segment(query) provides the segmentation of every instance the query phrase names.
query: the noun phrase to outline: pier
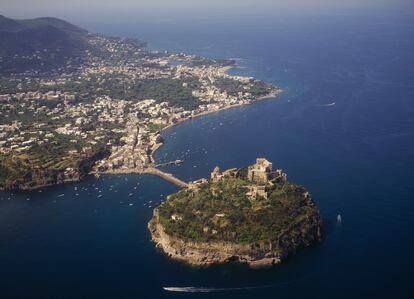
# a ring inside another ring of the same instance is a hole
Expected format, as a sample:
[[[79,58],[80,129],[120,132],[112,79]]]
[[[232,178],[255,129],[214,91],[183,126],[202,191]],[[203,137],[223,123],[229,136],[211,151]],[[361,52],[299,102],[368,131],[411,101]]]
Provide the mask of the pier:
[[[169,165],[181,165],[183,162],[183,160],[181,160],[177,159],[177,160],[164,163],[156,164],[155,167],[161,167]]]
[[[98,177],[101,175],[106,174],[114,174],[112,175],[121,174],[134,174],[132,173],[141,174],[150,174],[158,176],[182,188],[188,188],[189,184],[186,182],[176,177],[172,174],[167,172],[165,172],[159,169],[154,166],[148,166],[150,167],[142,168],[133,168],[117,169],[113,169],[108,171],[102,172],[90,172],[90,174],[92,174]],[[169,163],[175,163],[175,161],[171,162]]]
[[[148,167],[150,168],[146,168],[142,173],[144,173],[156,175],[178,186],[182,188],[187,188],[189,184],[179,179],[172,174],[165,172],[162,171],[154,167]]]

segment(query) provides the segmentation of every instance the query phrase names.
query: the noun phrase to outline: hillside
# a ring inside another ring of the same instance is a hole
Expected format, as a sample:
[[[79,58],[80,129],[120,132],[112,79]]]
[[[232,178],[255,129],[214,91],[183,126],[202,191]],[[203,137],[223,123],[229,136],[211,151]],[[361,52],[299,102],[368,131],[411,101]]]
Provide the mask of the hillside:
[[[88,32],[76,26],[64,21],[54,18],[41,18],[26,20],[15,20],[0,16],[0,74],[19,73],[27,71],[39,72],[48,71],[70,64],[76,65],[81,62],[88,46],[87,40]]]

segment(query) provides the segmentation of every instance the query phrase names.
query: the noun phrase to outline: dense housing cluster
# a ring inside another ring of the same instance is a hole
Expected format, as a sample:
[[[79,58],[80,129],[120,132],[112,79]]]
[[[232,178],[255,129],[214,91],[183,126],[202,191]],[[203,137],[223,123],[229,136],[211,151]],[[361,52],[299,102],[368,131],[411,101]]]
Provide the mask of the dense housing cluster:
[[[246,104],[277,91],[273,86],[251,78],[227,75],[231,61],[218,61],[180,53],[148,51],[142,43],[135,40],[112,38],[96,35],[87,35],[88,47],[84,50],[82,63],[73,66],[73,59],[69,59],[66,65],[48,72],[28,71],[3,75],[0,82],[0,189],[22,188],[27,189],[59,181],[72,180],[92,172],[98,173],[134,170],[139,171],[153,165],[152,153],[163,143],[159,130],[194,116],[237,105]]]

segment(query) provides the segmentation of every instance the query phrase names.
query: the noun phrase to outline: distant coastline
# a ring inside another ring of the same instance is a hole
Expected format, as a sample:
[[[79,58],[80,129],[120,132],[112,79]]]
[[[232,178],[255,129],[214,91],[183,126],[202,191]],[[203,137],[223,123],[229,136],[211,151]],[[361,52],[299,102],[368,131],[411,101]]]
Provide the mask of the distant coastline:
[[[64,51],[52,42],[42,44],[45,55],[40,57],[34,48],[32,53],[19,53],[20,46],[15,45],[7,58],[8,64],[23,67],[14,69],[2,70],[0,60],[0,120],[0,190],[29,190],[81,180],[90,175],[138,173],[150,173],[158,175],[182,187],[188,184],[170,174],[162,172],[159,167],[166,164],[179,164],[183,162],[179,160],[156,164],[155,153],[164,143],[161,133],[168,129],[184,122],[207,114],[250,104],[262,100],[276,97],[283,90],[271,84],[248,76],[228,74],[229,70],[237,66],[237,61],[229,59],[214,59],[182,53],[149,50],[144,42],[133,39],[112,37],[90,33],[62,20],[51,18],[34,19],[30,22],[14,20],[2,17],[0,29],[15,34],[37,24],[32,30],[48,32],[54,28],[63,32],[61,36],[66,36],[64,49],[73,51],[70,57],[62,57],[60,64],[52,65],[53,57]],[[38,40],[35,34],[33,38],[20,40],[21,45],[31,45]],[[35,56],[37,63],[29,63]],[[3,26],[13,24],[12,28]]]

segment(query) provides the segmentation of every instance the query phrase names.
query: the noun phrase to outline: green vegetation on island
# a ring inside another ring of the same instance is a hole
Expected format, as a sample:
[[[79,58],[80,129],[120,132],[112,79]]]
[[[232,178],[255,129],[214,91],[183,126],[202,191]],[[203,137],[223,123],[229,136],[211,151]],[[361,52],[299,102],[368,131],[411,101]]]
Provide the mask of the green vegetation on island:
[[[318,209],[304,187],[290,183],[287,179],[287,175],[281,170],[272,171],[272,163],[262,158],[258,158],[256,164],[243,169],[232,169],[222,172],[217,168],[212,172],[210,180],[203,179],[190,183],[189,187],[169,196],[154,212],[154,216],[148,225],[156,245],[171,257],[196,265],[202,265],[232,261],[238,261],[250,264],[273,264],[302,247],[307,246],[321,237],[321,220]]]
[[[264,194],[252,197],[249,192],[254,185],[239,172],[236,176],[228,176],[220,180],[213,180],[202,182],[195,188],[184,189],[175,194],[169,196],[167,201],[162,204],[159,208],[160,223],[164,226],[165,230],[168,234],[195,241],[224,241],[240,243],[250,243],[267,240],[273,241],[278,239],[281,233],[290,226],[317,212],[317,209],[302,186],[295,185],[285,180],[277,179],[271,184],[263,184]]]
[[[241,178],[229,178],[218,182],[207,182],[200,185],[196,193],[192,190],[182,190],[176,194],[170,196],[167,201],[159,207],[160,221],[167,233],[196,241],[214,241],[218,240],[241,243],[251,243],[266,240],[276,240],[283,231],[291,224],[297,222],[315,212],[315,207],[303,194],[305,188],[286,182],[280,182],[268,188],[269,195],[267,199],[260,197],[252,202],[246,194],[250,182]],[[178,219],[173,215],[180,215]]]

